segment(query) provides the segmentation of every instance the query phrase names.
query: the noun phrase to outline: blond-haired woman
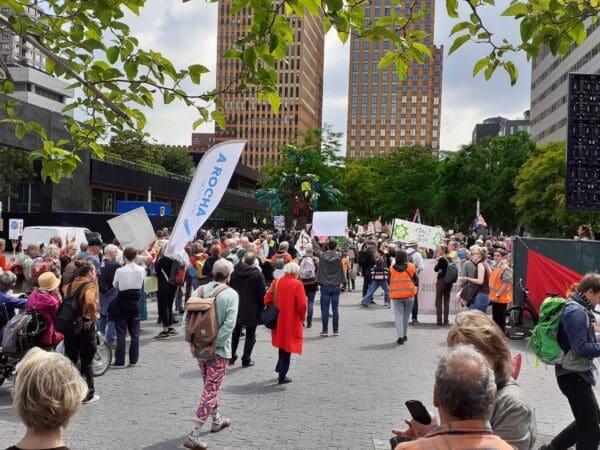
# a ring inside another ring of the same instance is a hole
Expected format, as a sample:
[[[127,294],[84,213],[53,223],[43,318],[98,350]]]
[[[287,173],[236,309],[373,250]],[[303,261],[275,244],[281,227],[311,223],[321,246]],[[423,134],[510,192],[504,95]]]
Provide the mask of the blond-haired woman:
[[[493,432],[518,450],[529,450],[533,448],[537,434],[537,427],[535,410],[525,391],[517,383],[512,377],[513,368],[510,350],[503,334],[492,319],[480,311],[465,311],[458,315],[447,336],[447,344],[451,347],[459,345],[472,345],[487,359],[494,371],[497,388],[496,396],[490,421]],[[392,430],[395,434],[414,438],[423,437],[438,425],[436,419],[429,425],[423,425],[413,420],[408,420],[409,430]]]
[[[491,271],[487,262],[487,257],[488,253],[486,248],[474,245],[470,248],[471,260],[477,267],[476,277],[472,277],[462,276],[458,278],[458,282],[463,283],[469,283],[477,286],[475,295],[467,307],[472,310],[478,310],[485,313],[490,303],[489,296],[490,291],[489,284],[489,280]]]
[[[17,367],[17,374],[14,393],[13,407],[27,428],[25,436],[14,446],[6,450],[42,449],[55,450],[68,450],[61,436],[61,429],[67,426],[70,420],[79,408],[87,392],[87,386],[69,359],[57,353],[47,352],[38,348],[32,348]]]

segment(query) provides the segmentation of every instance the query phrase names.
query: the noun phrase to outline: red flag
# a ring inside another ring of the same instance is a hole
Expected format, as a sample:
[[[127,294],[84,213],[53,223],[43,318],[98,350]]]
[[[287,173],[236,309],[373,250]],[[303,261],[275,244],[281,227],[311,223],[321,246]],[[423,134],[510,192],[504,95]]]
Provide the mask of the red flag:
[[[412,222],[417,222],[417,220],[420,216],[418,207],[415,212],[413,217]]]
[[[528,249],[527,278],[526,287],[529,289],[533,302],[539,310],[540,305],[547,296],[546,293],[557,293],[561,296],[567,297],[567,293],[573,284],[579,282],[583,275],[574,271],[535,251]]]

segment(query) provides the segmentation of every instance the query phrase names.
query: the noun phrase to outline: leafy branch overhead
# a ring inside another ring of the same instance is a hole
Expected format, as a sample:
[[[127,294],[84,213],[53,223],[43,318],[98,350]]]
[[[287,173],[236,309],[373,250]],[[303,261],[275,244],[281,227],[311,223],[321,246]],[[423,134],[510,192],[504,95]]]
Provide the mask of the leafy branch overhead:
[[[286,58],[286,48],[296,39],[289,17],[320,16],[325,31],[334,30],[341,41],[346,42],[351,35],[370,41],[387,40],[391,44],[381,57],[378,68],[393,66],[399,79],[403,78],[411,62],[424,63],[431,55],[431,48],[427,45],[432,38],[418,23],[429,10],[421,1],[386,0],[386,13],[379,17],[367,17],[364,7],[371,4],[366,0],[230,0],[234,13],[249,7],[254,17],[251,23],[226,53],[226,57],[239,60],[241,68],[235,80],[221,92],[201,89],[200,85],[208,69],[201,61],[179,69],[164,55],[154,50],[141,48],[126,22],[126,12],[139,15],[148,2],[144,0],[36,0],[2,0],[0,5],[10,13],[0,15],[0,28],[17,34],[43,54],[47,60],[46,68],[49,73],[68,81],[78,94],[76,99],[65,107],[65,111],[78,109],[77,119],[65,118],[64,123],[71,139],[53,142],[38,123],[21,121],[17,113],[17,102],[5,94],[13,93],[14,85],[6,65],[0,62],[0,107],[20,138],[27,133],[37,134],[43,143],[30,157],[42,161],[42,177],[57,182],[62,174],[71,174],[80,161],[78,151],[88,148],[102,158],[103,152],[100,142],[128,129],[143,135],[146,124],[144,109],[179,101],[190,107],[198,115],[193,128],[211,120],[224,130],[226,119],[219,97],[225,92],[255,92],[259,100],[266,100],[277,114],[280,102],[275,66]],[[498,67],[504,67],[514,85],[518,77],[516,66],[507,57],[512,53],[524,51],[530,57],[535,56],[546,43],[552,53],[564,55],[572,45],[581,43],[586,36],[585,19],[596,20],[599,5],[597,1],[541,0],[515,1],[502,14],[520,21],[522,43],[497,42],[493,32],[481,20],[480,9],[494,7],[494,0],[446,0],[448,16],[459,19],[465,10],[469,20],[458,22],[452,31],[456,38],[450,49],[451,54],[470,40],[490,46],[490,55],[475,63],[474,76],[482,71],[488,79]],[[38,5],[33,14],[30,3]]]

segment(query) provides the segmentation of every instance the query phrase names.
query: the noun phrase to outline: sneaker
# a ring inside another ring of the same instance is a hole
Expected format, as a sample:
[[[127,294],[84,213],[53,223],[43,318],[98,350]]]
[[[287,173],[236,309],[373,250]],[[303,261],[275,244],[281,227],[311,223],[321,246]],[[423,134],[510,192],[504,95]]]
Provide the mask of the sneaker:
[[[405,344],[404,343],[404,342],[403,338],[399,337],[396,342],[396,344],[401,345]]]
[[[282,381],[281,378],[278,382],[279,385],[291,383],[292,381],[293,380],[287,377],[285,377]]]
[[[213,421],[212,427],[211,428],[211,432],[214,433],[218,432],[230,426],[232,422],[231,423],[231,419],[222,417],[218,422]]]
[[[168,332],[166,332],[170,335],[177,335],[178,333],[178,331],[173,328],[168,328]]]
[[[111,364],[110,368],[113,369],[126,369],[124,368],[128,367],[123,364],[124,365]]]
[[[251,360],[247,362],[242,362],[242,367],[244,368],[253,367],[255,364],[255,362]]]
[[[339,336],[339,332],[338,331],[334,331],[333,334],[333,336]]]
[[[411,323],[413,324],[411,325],[418,325],[419,323],[417,319],[413,319]]]
[[[230,358],[228,364],[230,365],[234,365],[238,357],[236,356],[232,356],[234,357]]]
[[[357,304],[361,307],[364,308],[368,308],[368,305],[365,304],[361,302],[362,303]]]
[[[306,328],[311,328],[312,326],[312,320],[308,320],[306,326]]]
[[[388,302],[384,304],[384,308],[390,309],[391,307],[391,306],[390,302]]]
[[[403,338],[403,342],[407,342],[407,336],[404,336]]]
[[[128,366],[130,368],[135,368],[137,365],[137,363],[131,364],[133,363],[129,363]]]
[[[208,449],[208,443],[204,442],[205,441],[200,441],[189,436],[188,437],[188,441],[185,442],[181,445],[186,448],[192,450],[204,450]]]
[[[155,339],[163,339],[168,338],[172,335],[169,332],[165,331],[161,331],[156,337],[155,335]]]
[[[99,400],[100,400],[100,396],[95,394],[90,397],[91,396],[87,396],[83,401],[82,404],[88,404],[93,403]]]
[[[320,336],[323,337],[328,337],[328,332],[324,331],[320,333]]]

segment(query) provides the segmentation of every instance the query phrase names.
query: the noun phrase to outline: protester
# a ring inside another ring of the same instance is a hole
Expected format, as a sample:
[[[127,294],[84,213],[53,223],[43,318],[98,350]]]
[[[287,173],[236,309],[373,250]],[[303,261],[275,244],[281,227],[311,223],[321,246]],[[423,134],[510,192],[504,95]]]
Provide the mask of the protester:
[[[217,260],[212,269],[212,281],[206,285],[199,288],[192,295],[196,297],[202,293],[205,298],[213,295],[217,290],[221,290],[215,302],[216,314],[219,327],[217,336],[212,345],[204,346],[197,344],[190,344],[190,349],[193,356],[197,358],[204,382],[204,386],[199,405],[195,415],[196,425],[188,434],[188,440],[183,446],[192,449],[205,449],[209,446],[200,439],[201,428],[208,419],[212,418],[211,432],[217,432],[231,425],[231,419],[219,416],[220,401],[218,397],[227,369],[228,361],[232,357],[231,348],[231,339],[237,316],[239,298],[237,292],[230,288],[221,289],[229,281],[233,268],[232,263],[224,259]]]
[[[469,306],[469,309],[476,309],[485,313],[489,305],[489,294],[490,290],[489,286],[490,270],[487,261],[487,249],[479,246],[472,246],[470,249],[472,262],[477,266],[477,276],[473,278],[467,277],[459,277],[458,282],[466,282],[474,284],[478,286],[477,291],[472,302]]]
[[[114,316],[117,339],[114,368],[125,368],[125,357],[126,333],[130,335],[129,358],[129,367],[135,367],[139,358],[140,304],[140,298],[145,276],[145,269],[136,263],[138,254],[137,250],[131,247],[126,247],[123,253],[125,265],[115,271],[113,285],[118,291],[117,297],[109,310],[109,315]]]
[[[284,275],[275,281],[268,290],[264,299],[265,308],[274,303],[279,311],[276,325],[272,332],[272,345],[280,350],[275,371],[279,373],[278,384],[286,384],[292,381],[287,375],[291,359],[291,353],[302,354],[303,338],[303,322],[306,316],[307,308],[307,300],[302,283],[298,279],[301,268],[295,263],[291,262],[284,266]]]
[[[392,302],[395,316],[395,324],[397,336],[396,344],[403,345],[407,340],[408,325],[413,306],[413,302],[418,290],[417,286],[415,282],[416,270],[415,264],[408,262],[408,256],[406,250],[397,250],[395,258],[395,263],[390,270],[390,286],[389,295]]]
[[[239,294],[239,304],[236,325],[233,331],[232,338],[232,356],[229,361],[232,366],[238,358],[237,351],[242,330],[245,327],[245,332],[244,351],[242,357],[242,367],[252,367],[254,363],[251,358],[252,353],[256,340],[255,336],[257,326],[260,322],[260,315],[263,308],[263,302],[266,291],[266,285],[264,277],[259,268],[255,267],[256,256],[254,252],[246,252],[242,261],[234,268],[229,285]]]
[[[117,247],[112,244],[108,244],[104,251],[104,257],[101,264],[101,273],[99,277],[99,290],[101,311],[100,312],[100,321],[98,325],[98,330],[105,336],[108,345],[112,347],[116,345],[116,341],[117,335],[114,320],[109,320],[109,309],[111,304],[117,297],[118,291],[113,284],[114,277],[116,272],[121,266],[117,259],[118,255]]]
[[[32,348],[18,365],[13,396],[13,407],[27,429],[25,435],[18,443],[6,450],[44,449],[51,450],[68,450],[61,436],[62,429],[66,427],[71,419],[77,411],[86,395],[86,386],[76,369],[66,357],[57,353],[47,352],[37,348]]]
[[[436,449],[455,450],[476,449],[513,450],[512,446],[494,434],[489,424],[488,419],[493,408],[496,391],[494,372],[484,357],[470,346],[458,345],[441,358],[436,370],[433,398],[434,407],[438,408],[441,424],[422,437],[399,444],[395,450],[417,450]],[[396,434],[405,435],[416,438],[420,424],[412,419],[408,433],[393,430]]]
[[[494,267],[491,272],[489,282],[490,292],[489,296],[492,307],[492,318],[504,333],[506,325],[506,312],[508,304],[512,302],[512,271],[506,259],[507,253],[503,248],[497,248],[494,252]]]
[[[0,239],[0,270],[5,271],[6,271],[10,270],[11,266],[7,260],[4,251],[5,253],[6,247],[6,240],[4,239]]]
[[[423,258],[421,254],[418,250],[418,242],[412,241],[407,244],[407,250],[408,261],[415,265],[416,272],[414,278],[415,284],[418,288],[419,282],[419,275],[424,269],[424,265]],[[413,308],[411,312],[412,320],[412,325],[418,325],[418,294],[419,293],[415,294]]]
[[[449,256],[447,247],[443,245],[439,245],[436,251],[438,259],[433,271],[437,272],[436,290],[435,303],[436,307],[437,325],[440,326],[447,326],[449,323],[449,307],[452,284],[444,282],[449,264],[452,263]]]
[[[65,246],[63,254],[60,257],[61,270],[61,274],[63,274],[68,264],[72,261],[74,257],[77,253],[77,246],[73,243],[69,243]]]
[[[305,255],[299,260],[300,273],[299,278],[303,285],[308,302],[308,309],[306,321],[306,327],[311,329],[312,325],[313,313],[315,297],[318,290],[318,285],[316,279],[316,275],[318,272],[319,258],[315,257],[312,244],[306,244],[304,248]]]
[[[207,278],[207,282],[212,281],[212,269],[215,262],[221,258],[221,247],[217,245],[212,245],[209,252],[209,256],[205,263],[204,262],[202,273]]]
[[[371,283],[371,268],[375,265],[376,257],[376,249],[377,243],[373,240],[369,240],[367,244],[366,249],[364,248],[359,251],[357,261],[363,275],[363,293],[362,291],[363,299],[366,295],[369,287]]]
[[[329,240],[326,245],[326,251],[319,250],[319,246],[316,240],[313,239],[313,254],[319,258],[319,269],[317,272],[316,281],[320,287],[320,297],[322,320],[322,331],[319,336],[328,337],[329,310],[331,305],[332,316],[333,336],[339,336],[339,299],[341,291],[340,286],[346,283],[346,279],[341,260],[341,255],[337,250],[337,242],[334,240]]]
[[[384,304],[388,307],[390,306],[389,289],[388,281],[389,274],[383,254],[380,250],[377,250],[375,254],[375,263],[371,269],[371,281],[366,294],[363,298],[360,306],[367,308],[369,304],[373,302],[373,297],[378,288],[382,288],[384,292]]]
[[[32,268],[35,263],[41,261],[40,254],[40,246],[36,244],[29,244],[25,252],[26,256],[22,261],[23,273],[23,282],[21,286],[21,291],[26,293],[33,292],[34,286],[32,279]]]
[[[157,298],[159,321],[162,322],[163,328],[161,332],[154,338],[159,339],[165,339],[178,333],[173,327],[174,322],[173,315],[173,305],[177,288],[176,284],[171,284],[169,278],[174,260],[170,257],[162,254],[159,258],[155,266],[158,282]]]
[[[27,298],[16,297],[8,292],[15,286],[17,279],[16,275],[9,271],[0,273],[0,344],[2,337],[2,330],[4,326],[15,314],[15,310],[16,308],[20,309],[25,307],[27,303]]]
[[[85,260],[75,260],[74,280],[62,288],[65,300],[71,295],[75,295],[79,292],[79,302],[83,324],[83,328],[79,333],[73,332],[64,334],[65,355],[75,364],[80,364],[80,371],[88,386],[88,392],[83,403],[89,403],[99,400],[99,396],[95,394],[94,380],[92,366],[96,350],[96,316],[100,309],[96,271],[93,263]]]
[[[274,277],[275,279],[280,277],[284,274],[283,270],[285,265],[286,264],[292,261],[292,256],[288,253],[289,247],[289,243],[286,241],[280,241],[279,250],[273,255],[271,259],[271,263],[274,269]]]
[[[468,311],[458,314],[455,323],[448,332],[447,341],[449,347],[464,344],[471,344],[485,357],[495,373],[495,379],[497,390],[490,422],[494,433],[519,450],[527,450],[532,449],[535,443],[537,432],[536,415],[535,410],[524,389],[512,378],[513,364],[511,353],[503,333],[496,327],[494,321],[485,314],[478,311]]]
[[[578,229],[577,235],[573,239],[580,240],[594,240],[594,235],[592,227],[590,224],[582,224]]]
[[[26,311],[36,311],[39,315],[45,325],[45,329],[42,333],[35,337],[35,345],[47,350],[53,350],[63,339],[63,335],[55,330],[54,323],[57,313],[62,301],[61,295],[58,290],[61,281],[55,276],[53,272],[47,272],[40,275],[38,279],[39,288],[31,293],[28,298],[26,307]]]
[[[595,336],[594,329],[596,322],[593,311],[600,302],[600,274],[591,273],[584,276],[579,283],[576,291],[571,296],[560,317],[557,339],[564,356],[561,363],[555,366],[555,372],[559,389],[567,398],[575,420],[558,434],[549,445],[543,446],[543,450],[562,450],[575,446],[577,450],[600,448],[600,412],[593,387],[596,385],[596,368],[592,359],[600,357],[600,345]]]

